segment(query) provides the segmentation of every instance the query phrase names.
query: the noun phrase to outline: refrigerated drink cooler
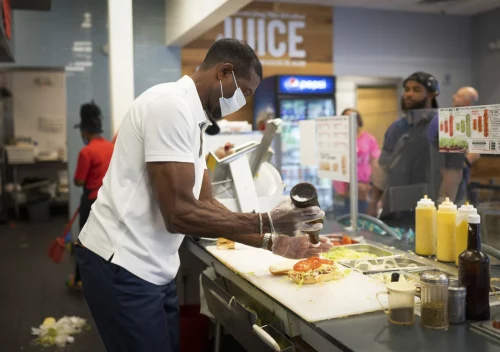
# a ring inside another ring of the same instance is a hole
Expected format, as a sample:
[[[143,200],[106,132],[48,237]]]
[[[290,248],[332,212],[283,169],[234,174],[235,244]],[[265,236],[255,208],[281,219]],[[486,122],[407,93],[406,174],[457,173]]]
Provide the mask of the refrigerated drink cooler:
[[[281,174],[286,186],[284,194],[288,194],[295,184],[302,182],[312,183],[318,189],[318,199],[322,210],[333,210],[333,201],[332,180],[319,178],[317,167],[305,167],[300,165],[300,142],[299,121],[331,116],[335,116],[335,76],[306,76],[298,75],[296,76],[274,76],[264,79],[255,93],[254,100],[254,129],[260,130],[270,116],[278,117],[282,119],[281,133],[276,137],[275,163]]]

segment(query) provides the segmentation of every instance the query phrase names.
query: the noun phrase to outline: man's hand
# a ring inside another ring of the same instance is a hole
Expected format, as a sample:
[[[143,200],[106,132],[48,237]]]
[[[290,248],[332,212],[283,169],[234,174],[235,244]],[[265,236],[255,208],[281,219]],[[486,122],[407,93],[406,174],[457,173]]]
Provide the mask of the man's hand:
[[[277,255],[292,259],[302,259],[321,254],[321,253],[328,252],[333,245],[326,236],[320,236],[320,244],[317,248],[313,246],[310,241],[309,236],[305,235],[295,237],[281,236],[275,236],[272,245],[272,252]]]
[[[234,144],[232,144],[228,142],[223,147],[219,147],[214,153],[217,157],[219,160],[224,158],[230,155],[234,154]]]
[[[318,207],[298,208],[293,206],[291,199],[288,197],[277,206],[270,213],[273,224],[277,234],[281,234],[289,236],[293,236],[297,230],[305,232],[306,231],[319,231],[323,228],[323,224],[317,223],[312,224],[311,222],[323,219],[326,213]]]

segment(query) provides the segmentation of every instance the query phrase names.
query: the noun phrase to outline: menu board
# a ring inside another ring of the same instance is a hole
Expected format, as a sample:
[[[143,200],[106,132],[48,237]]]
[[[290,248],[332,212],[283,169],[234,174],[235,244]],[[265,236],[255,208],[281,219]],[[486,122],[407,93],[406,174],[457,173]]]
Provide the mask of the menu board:
[[[320,118],[316,119],[316,132],[317,136],[319,161],[318,170],[318,176],[338,181],[349,182],[349,116],[339,116],[337,117]]]
[[[439,109],[439,148],[441,152],[475,153],[482,154],[500,154],[500,104],[498,105],[490,105]]]

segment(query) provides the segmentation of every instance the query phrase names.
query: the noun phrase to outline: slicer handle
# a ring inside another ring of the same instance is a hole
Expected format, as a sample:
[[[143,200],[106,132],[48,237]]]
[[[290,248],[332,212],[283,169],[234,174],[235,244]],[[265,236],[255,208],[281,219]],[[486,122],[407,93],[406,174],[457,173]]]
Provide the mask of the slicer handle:
[[[264,342],[271,348],[275,351],[281,351],[281,349],[277,342],[270,336],[267,332],[257,325],[253,324],[253,330],[261,339]]]

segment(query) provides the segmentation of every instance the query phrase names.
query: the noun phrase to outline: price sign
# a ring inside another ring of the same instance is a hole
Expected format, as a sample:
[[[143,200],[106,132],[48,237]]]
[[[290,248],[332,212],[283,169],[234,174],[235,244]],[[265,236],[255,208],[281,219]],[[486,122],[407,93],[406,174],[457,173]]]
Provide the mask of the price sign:
[[[349,182],[349,116],[335,116],[337,117],[320,118],[316,120],[317,124],[317,129],[316,129],[318,145],[319,163],[318,176],[338,181]]]

